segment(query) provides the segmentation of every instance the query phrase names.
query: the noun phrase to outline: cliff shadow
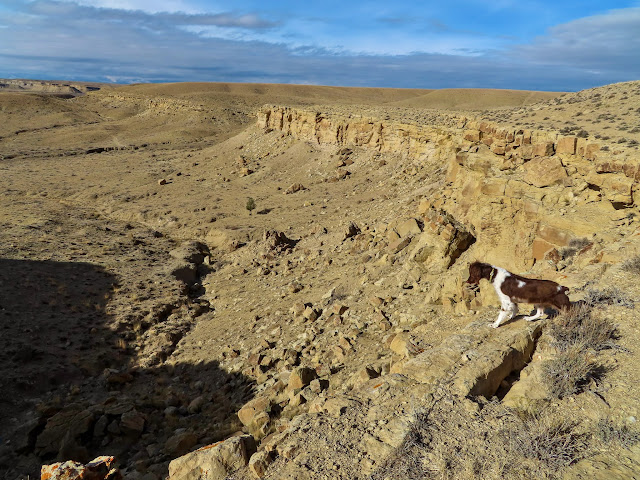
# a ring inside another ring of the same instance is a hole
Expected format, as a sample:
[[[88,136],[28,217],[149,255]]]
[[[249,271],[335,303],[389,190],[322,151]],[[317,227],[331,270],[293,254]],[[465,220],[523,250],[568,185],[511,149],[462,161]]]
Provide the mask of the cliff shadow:
[[[162,464],[193,449],[225,438],[242,427],[236,415],[237,410],[253,396],[253,383],[240,373],[230,374],[221,369],[216,361],[191,364],[161,365],[147,368],[135,367],[135,355],[114,327],[114,319],[109,313],[108,305],[116,293],[118,278],[98,265],[88,263],[0,259],[0,479],[39,478],[40,465],[65,460],[87,461],[101,454],[115,455],[121,467],[135,462],[143,472],[147,466]]]

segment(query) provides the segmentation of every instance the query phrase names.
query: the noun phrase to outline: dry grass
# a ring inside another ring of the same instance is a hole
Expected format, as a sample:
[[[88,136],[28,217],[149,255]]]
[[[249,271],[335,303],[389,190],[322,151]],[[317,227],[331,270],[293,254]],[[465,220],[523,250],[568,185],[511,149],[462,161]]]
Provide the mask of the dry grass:
[[[550,409],[543,415],[522,418],[496,401],[482,401],[479,411],[474,411],[475,404],[468,399],[446,398],[435,404],[429,411],[417,415],[412,432],[398,451],[385,465],[372,476],[372,480],[462,479],[481,478],[486,480],[497,479],[554,479],[562,469],[585,457],[589,453],[588,435],[581,431],[579,423],[570,419],[566,415]]]

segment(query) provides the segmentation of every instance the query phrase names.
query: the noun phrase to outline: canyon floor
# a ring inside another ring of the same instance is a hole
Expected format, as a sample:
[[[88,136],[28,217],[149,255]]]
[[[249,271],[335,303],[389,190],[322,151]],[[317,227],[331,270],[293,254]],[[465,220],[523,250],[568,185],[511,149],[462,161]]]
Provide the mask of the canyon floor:
[[[640,176],[640,81],[570,93],[448,89],[444,90],[375,89],[248,84],[86,85],[2,81],[0,93],[0,479],[38,478],[41,465],[66,460],[88,461],[99,455],[114,455],[126,480],[167,479],[171,462],[210,444],[214,464],[232,478],[640,478],[638,328],[635,300],[640,292],[640,234],[636,186]],[[609,321],[613,328],[602,346],[581,346],[590,369],[576,381],[574,390],[557,395],[543,377],[553,359],[563,358],[556,336],[564,315],[526,323],[520,315],[495,331],[487,325],[498,315],[499,303],[488,282],[475,292],[464,288],[468,265],[476,259],[496,264],[522,275],[553,280],[568,286],[572,302],[588,301],[590,318]],[[239,438],[243,446],[237,465],[217,451]],[[174,462],[169,479],[199,478],[185,465]]]

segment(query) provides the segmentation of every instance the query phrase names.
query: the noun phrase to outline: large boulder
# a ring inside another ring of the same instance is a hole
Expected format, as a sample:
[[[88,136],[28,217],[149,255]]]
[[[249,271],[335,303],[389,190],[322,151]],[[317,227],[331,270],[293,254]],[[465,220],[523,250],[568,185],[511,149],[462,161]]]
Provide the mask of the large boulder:
[[[66,439],[66,443],[73,442],[76,438],[86,434],[92,430],[95,417],[93,413],[79,405],[73,404],[66,407],[48,419],[44,429],[37,437],[35,448],[38,455],[43,456],[51,454],[58,454],[64,439]]]
[[[539,188],[549,186],[563,182],[567,178],[567,174],[560,160],[556,157],[536,157],[523,165],[524,175],[524,180],[529,184]]]
[[[170,462],[168,480],[222,480],[235,471],[247,465],[252,454],[255,450],[255,442],[249,434],[230,438],[221,442],[206,446],[176,459]]]

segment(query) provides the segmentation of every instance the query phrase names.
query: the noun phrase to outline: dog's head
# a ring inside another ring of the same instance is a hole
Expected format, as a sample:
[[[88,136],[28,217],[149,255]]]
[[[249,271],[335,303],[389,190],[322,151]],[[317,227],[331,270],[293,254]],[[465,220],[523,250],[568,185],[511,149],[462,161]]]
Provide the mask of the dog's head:
[[[491,265],[484,263],[476,261],[469,266],[469,277],[465,283],[471,285],[478,286],[481,279],[489,279],[491,275],[493,268]]]

